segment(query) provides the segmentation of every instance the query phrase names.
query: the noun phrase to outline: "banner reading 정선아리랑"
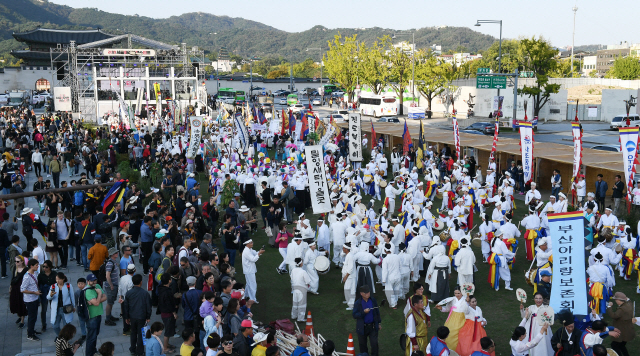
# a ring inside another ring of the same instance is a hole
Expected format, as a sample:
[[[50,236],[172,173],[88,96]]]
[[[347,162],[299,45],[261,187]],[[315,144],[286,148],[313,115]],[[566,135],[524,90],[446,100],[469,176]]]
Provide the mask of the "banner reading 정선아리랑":
[[[185,157],[195,158],[199,148],[202,137],[203,117],[195,116],[190,116],[190,125],[191,133],[189,146]]]
[[[361,119],[360,115],[351,115],[349,118],[349,160],[352,162],[362,162],[362,144],[361,123]]]
[[[525,184],[531,181],[533,176],[533,144],[534,140],[533,135],[533,131],[532,122],[522,121],[519,124],[521,153],[522,159],[522,167],[524,179]]]
[[[305,146],[305,158],[308,172],[309,188],[313,212],[315,214],[327,213],[332,210],[330,200],[323,155],[323,149],[322,145],[314,145],[312,146]]]
[[[568,213],[548,214],[549,228],[549,235],[551,239],[553,248],[553,276],[550,300],[550,305],[555,312],[568,308],[575,315],[588,315],[585,258],[584,218],[582,210]]]

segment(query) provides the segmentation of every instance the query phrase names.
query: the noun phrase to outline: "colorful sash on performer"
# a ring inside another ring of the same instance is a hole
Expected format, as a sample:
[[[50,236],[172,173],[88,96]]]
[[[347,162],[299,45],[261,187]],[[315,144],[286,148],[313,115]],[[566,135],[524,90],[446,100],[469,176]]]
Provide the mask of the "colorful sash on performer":
[[[347,201],[345,208],[345,210],[349,212],[353,212],[353,208]]]
[[[623,256],[620,262],[621,266],[623,266],[623,272],[625,276],[625,279],[629,279],[634,268],[634,261],[637,255],[635,250],[631,249],[624,249],[623,252]]]
[[[451,191],[447,191],[449,192],[446,192],[448,196],[448,209],[451,210],[452,210],[454,205],[453,203],[455,199],[455,193]]]
[[[427,181],[426,184],[425,192],[424,196],[428,198],[429,197],[430,197],[433,192],[434,188],[434,182],[432,181]]]
[[[488,263],[490,268],[489,272],[488,281],[493,289],[498,290],[499,286],[499,280],[500,276],[499,271],[499,267],[501,267],[501,261],[499,257],[496,253],[491,253],[488,259]]]
[[[389,208],[389,197],[386,197],[384,201],[384,206],[387,210],[388,212]]]
[[[512,267],[515,263],[516,258],[515,254],[518,246],[518,242],[514,236],[513,238],[505,239],[503,240],[508,249],[513,253],[514,253],[514,256],[512,260],[511,258],[510,265],[507,260],[507,263],[510,269],[512,269]]]
[[[599,282],[594,282],[589,290],[589,295],[591,295],[592,299],[589,304],[590,308],[597,311],[600,314],[605,314],[607,306],[606,305],[606,301],[608,301],[610,297],[610,294],[607,288],[605,288],[603,284]]]
[[[405,226],[407,222],[407,215],[404,211],[399,214],[398,213],[398,218],[402,226]]]
[[[640,258],[637,258],[634,262],[634,268],[636,271],[640,271]],[[638,272],[638,289],[640,289],[640,272]]]
[[[526,257],[528,261],[533,261],[533,258],[534,260],[536,254],[535,247],[537,243],[538,239],[538,234],[536,230],[531,229],[527,229],[524,236],[525,240],[526,253]]]
[[[538,266],[534,280],[534,286],[533,284],[534,290],[534,294],[537,293],[537,285],[540,281],[541,280],[541,276],[540,274],[542,270],[547,269],[547,268],[552,269],[553,264],[551,258],[550,261],[539,267]]]
[[[458,253],[459,249],[459,243],[458,241],[453,239],[449,239],[447,243],[447,252],[449,257],[452,262],[452,266],[457,270],[457,267],[454,262],[455,255]]]

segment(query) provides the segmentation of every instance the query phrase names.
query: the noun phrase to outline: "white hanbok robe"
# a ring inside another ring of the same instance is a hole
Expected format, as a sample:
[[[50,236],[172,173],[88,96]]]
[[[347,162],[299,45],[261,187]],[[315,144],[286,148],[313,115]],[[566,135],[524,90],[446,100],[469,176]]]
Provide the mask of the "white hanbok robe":
[[[303,260],[304,264],[303,266],[307,273],[309,277],[309,291],[313,293],[317,293],[319,286],[319,277],[314,265],[317,257],[321,254],[317,249],[315,250],[307,249],[305,256]]]
[[[540,331],[542,328],[535,318],[538,308],[535,304],[521,310],[521,315],[523,318],[519,326],[525,327],[527,333],[523,342],[529,342],[535,340],[536,335],[540,335]],[[550,326],[549,326],[546,334],[542,336],[542,340],[534,347],[529,350],[529,356],[553,356],[554,352],[551,343],[551,339],[553,332]],[[528,309],[530,313],[528,320],[525,316]]]

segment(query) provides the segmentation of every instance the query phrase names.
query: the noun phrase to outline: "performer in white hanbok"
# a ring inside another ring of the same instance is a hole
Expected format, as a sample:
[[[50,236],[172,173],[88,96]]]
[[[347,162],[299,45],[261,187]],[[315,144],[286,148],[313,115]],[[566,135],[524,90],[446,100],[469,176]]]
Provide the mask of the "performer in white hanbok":
[[[346,243],[342,245],[342,252],[344,256],[344,263],[342,267],[342,280],[344,292],[346,303],[348,305],[347,310],[353,310],[353,306],[355,301],[356,281],[355,273],[356,273],[354,253],[350,251],[352,248],[350,244]]]
[[[309,284],[309,292],[314,294],[318,294],[319,282],[319,277],[317,271],[315,267],[316,258],[321,255],[328,255],[328,251],[320,252],[317,250],[317,246],[316,242],[311,242],[305,254],[304,261],[304,268],[309,276],[310,281]]]
[[[323,219],[318,219],[317,224],[318,224],[316,232],[316,237],[317,247],[328,253],[330,250],[330,245],[331,237],[330,230],[326,224]]]
[[[481,235],[481,251],[483,258],[483,263],[487,263],[487,260],[491,251],[490,242],[492,238],[494,229],[491,221],[487,213],[481,215],[483,221],[479,228],[479,232]]]
[[[511,348],[511,356],[529,356],[529,350],[537,346],[543,339],[545,335],[545,331],[548,327],[548,323],[540,329],[540,333],[533,335],[534,337],[528,342],[527,332],[525,328],[521,326],[517,327],[516,328],[513,333],[509,344]]]
[[[505,281],[505,289],[510,290],[514,290],[510,287],[511,277],[510,269],[507,262],[514,258],[514,253],[509,250],[503,240],[503,233],[501,230],[497,230],[491,243],[492,254],[497,255],[492,259],[490,256],[489,263],[493,265],[497,264],[495,260],[499,259],[499,267],[497,271],[499,274],[499,278]],[[499,289],[499,281],[495,280],[491,282],[496,284],[492,287],[494,287],[497,292]],[[505,239],[513,237],[511,236],[504,236]],[[495,266],[490,266],[490,268],[495,268]]]
[[[431,299],[436,303],[448,297],[450,292],[449,287],[449,276],[451,272],[451,261],[445,253],[445,249],[443,245],[442,248],[435,249],[432,247],[434,253],[429,266],[426,277],[426,282],[429,283],[429,289],[431,293]],[[437,238],[433,240],[440,242]]]
[[[520,309],[522,319],[520,326],[525,328],[526,332],[524,341],[535,343],[531,340],[535,340],[536,336],[541,334],[541,331],[546,330],[546,332],[536,346],[530,349],[529,356],[553,356],[554,352],[551,343],[551,339],[553,332],[549,326],[540,326],[536,318],[538,310],[543,304],[543,296],[539,293],[535,293],[534,300],[535,304],[525,308],[521,304]]]
[[[382,262],[382,274],[381,279],[382,283],[385,287],[385,292],[391,308],[396,309],[398,300],[402,295],[402,279],[400,271],[401,263],[401,257],[393,253],[391,244],[385,244],[384,249],[384,256]]]
[[[291,319],[297,319],[298,322],[304,322],[306,317],[307,293],[311,280],[306,270],[302,268],[303,264],[303,260],[300,258],[296,258],[294,262],[295,266],[291,272],[291,282],[293,293],[293,301],[291,315]]]
[[[454,259],[458,274],[458,285],[461,286],[464,284],[470,284],[474,281],[473,277],[476,259],[474,254],[470,246],[470,241],[468,236],[464,236],[466,237],[461,238],[459,243],[460,249],[456,255]]]

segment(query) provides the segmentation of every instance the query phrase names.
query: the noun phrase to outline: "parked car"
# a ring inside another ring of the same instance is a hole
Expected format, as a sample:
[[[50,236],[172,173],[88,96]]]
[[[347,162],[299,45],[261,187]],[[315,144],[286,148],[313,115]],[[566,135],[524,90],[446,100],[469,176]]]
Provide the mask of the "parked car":
[[[400,122],[398,118],[394,117],[380,117],[377,122],[383,122],[394,123],[398,123]]]
[[[481,135],[483,135],[483,132],[476,130],[470,130],[464,129],[459,132],[470,134]]]
[[[342,115],[343,115],[347,117],[349,116],[349,111],[347,110],[341,109],[339,110],[335,110],[331,113],[335,115],[337,114]]]
[[[618,115],[613,118],[610,124],[610,129],[616,129],[622,126],[622,127],[627,126],[626,123],[626,114],[622,114],[624,115]],[[630,126],[634,127],[636,126],[640,126],[640,116],[636,114],[630,114],[629,116]]]
[[[321,105],[321,100],[318,98],[316,98],[312,100],[312,105]]]
[[[270,103],[263,103],[262,102],[261,107],[264,111],[268,111],[272,110],[273,105]]]
[[[300,111],[305,109],[305,106],[302,104],[295,104],[290,106],[289,105],[289,109],[293,112],[300,112]]]
[[[333,114],[331,115],[326,117],[325,120],[326,122],[330,122],[331,118],[332,115],[334,120],[336,122],[346,122],[348,117],[349,116],[344,117],[343,115],[337,114]]]
[[[618,144],[606,144],[604,145],[597,145],[592,147],[592,149],[597,150],[615,152],[620,152],[620,145]]]
[[[495,127],[493,123],[485,122],[478,122],[473,124],[462,129],[463,133],[465,131],[478,131],[486,135],[493,135],[494,133]]]
[[[334,97],[344,96],[345,93],[342,91],[338,91],[340,90],[336,91],[335,91],[331,93],[331,96]]]
[[[284,97],[279,100],[279,104],[282,105],[287,105],[287,100],[286,96]]]

